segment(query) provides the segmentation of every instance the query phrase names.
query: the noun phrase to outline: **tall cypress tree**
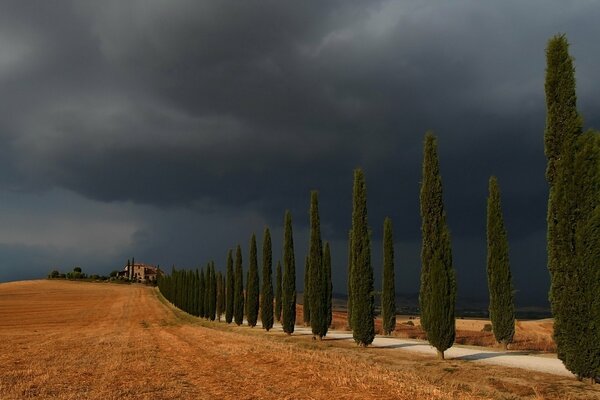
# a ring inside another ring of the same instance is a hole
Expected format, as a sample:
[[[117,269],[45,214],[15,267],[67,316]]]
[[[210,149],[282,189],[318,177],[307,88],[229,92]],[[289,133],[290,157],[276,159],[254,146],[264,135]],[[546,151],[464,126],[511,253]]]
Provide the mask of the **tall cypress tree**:
[[[234,308],[234,302],[235,280],[234,276],[232,250],[229,250],[227,256],[226,278],[225,293],[225,319],[226,323],[230,324],[233,320]]]
[[[382,326],[384,335],[388,335],[395,330],[396,322],[395,287],[394,254],[393,231],[391,218],[387,217],[384,221],[383,246],[383,268],[382,291],[381,305],[382,317]]]
[[[282,270],[280,261],[277,262],[276,273],[275,298],[275,319],[277,322],[281,322],[282,308]]]
[[[332,312],[332,301],[333,289],[332,282],[331,259],[331,255],[329,242],[325,242],[323,253],[323,262],[326,281],[326,293],[327,309],[326,313],[327,319],[327,326],[331,327],[333,317]]]
[[[234,319],[235,323],[239,326],[243,323],[244,313],[244,291],[243,274],[242,257],[241,248],[238,244],[236,249],[235,264],[235,268],[234,291]]]
[[[204,317],[205,315],[205,291],[206,287],[205,282],[205,276],[204,271],[201,267],[200,271],[198,297],[198,316],[200,317]]]
[[[545,138],[545,150],[548,162],[546,174],[549,185],[548,218],[548,266],[551,277],[550,301],[554,318],[554,335],[558,356],[569,370],[580,377],[594,379],[600,375],[600,317],[598,294],[600,288],[599,265],[600,259],[592,255],[597,254],[598,240],[597,217],[600,198],[598,132],[582,133],[582,119],[578,113],[573,62],[568,50],[569,45],[564,35],[557,35],[550,39],[546,51],[547,62],[545,87],[547,112]]]
[[[545,151],[547,158],[546,176],[549,184],[547,248],[548,248],[548,267],[551,277],[550,301],[554,318],[554,338],[557,345],[558,357],[566,364],[572,349],[569,327],[571,323],[572,311],[570,304],[572,299],[572,283],[569,278],[574,273],[574,233],[572,227],[574,217],[573,212],[574,207],[572,193],[576,189],[573,185],[573,168],[574,144],[582,129],[582,122],[576,106],[575,80],[573,62],[568,52],[568,43],[564,34],[551,39],[546,50],[547,63],[545,87],[547,112],[545,136]]]
[[[247,321],[249,326],[252,327],[256,326],[258,318],[259,300],[259,295],[260,291],[259,286],[259,280],[257,260],[257,247],[255,234],[251,236],[250,246],[249,265],[247,282],[246,299],[247,304],[246,305]]]
[[[310,236],[309,257],[309,288],[310,321],[312,334],[320,339],[327,334],[328,326],[327,310],[328,306],[327,301],[327,279],[324,268],[323,257],[323,248],[320,229],[320,221],[318,203],[318,195],[317,191],[311,191],[310,221],[311,232]]]
[[[505,351],[508,344],[512,342],[515,331],[515,321],[513,288],[509,260],[507,235],[504,224],[501,205],[500,192],[496,177],[492,176],[489,180],[489,195],[487,205],[487,274],[490,303],[489,304],[489,313],[495,337],[498,343],[502,344]]]
[[[283,255],[284,269],[283,282],[282,305],[283,329],[288,335],[294,332],[296,317],[296,283],[295,260],[293,237],[292,220],[290,211],[286,209],[284,220],[284,232]]]
[[[271,237],[269,228],[265,228],[263,239],[263,258],[262,279],[263,279],[261,291],[260,304],[260,312],[262,327],[268,331],[273,327],[273,295],[272,272],[272,248]]]
[[[216,318],[216,313],[217,291],[217,278],[215,268],[215,264],[213,260],[211,263],[211,281],[209,305],[209,319],[213,322]]]
[[[220,323],[221,319],[224,309],[224,286],[222,273],[219,270],[216,275],[217,279],[217,287],[216,310],[216,318]]]
[[[304,272],[304,279],[303,302],[303,320],[305,326],[310,326],[311,315],[310,312],[310,280],[309,276],[310,272],[309,256],[308,255],[305,257]]]
[[[371,255],[370,234],[367,215],[367,200],[366,183],[362,169],[357,168],[354,172],[352,227],[352,275],[351,279],[352,313],[352,327],[354,340],[361,346],[368,346],[375,338],[374,317],[374,300],[373,296],[374,288],[373,268],[371,262]]]
[[[423,177],[421,187],[420,200],[422,223],[422,243],[421,258],[422,262],[420,294],[419,298],[421,311],[421,325],[427,334],[427,338],[431,345],[437,349],[439,358],[444,359],[444,351],[451,347],[455,339],[455,307],[456,289],[455,274],[452,264],[452,257],[449,231],[447,227],[442,195],[442,186],[437,151],[437,142],[433,134],[428,132],[425,138],[423,169]]]
[[[205,283],[204,300],[204,312],[205,310],[204,317],[205,319],[209,319],[211,310],[210,306],[211,292],[212,278],[211,263],[209,262],[206,267]]]
[[[582,378],[589,378],[591,382],[600,381],[600,322],[600,255],[600,132],[594,131],[588,131],[579,138],[577,144],[577,154],[575,160],[575,180],[577,188],[577,220],[575,232],[575,251],[577,259],[575,276],[587,277],[574,283],[572,290],[573,301],[571,305],[573,313],[570,323],[569,329],[573,336],[570,344],[571,350],[565,363],[568,369]]]
[[[349,230],[348,245],[348,263],[347,270],[348,268],[347,275],[347,324],[351,331],[352,329],[352,292],[351,288],[352,280],[353,272],[352,274],[353,255],[352,250],[353,252],[352,239],[352,230]]]

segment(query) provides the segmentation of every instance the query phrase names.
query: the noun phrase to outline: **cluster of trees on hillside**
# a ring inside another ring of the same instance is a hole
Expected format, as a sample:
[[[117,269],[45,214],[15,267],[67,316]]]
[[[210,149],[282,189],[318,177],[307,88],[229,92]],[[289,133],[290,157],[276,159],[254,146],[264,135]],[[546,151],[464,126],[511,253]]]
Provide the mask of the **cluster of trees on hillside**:
[[[88,279],[88,277],[85,273],[83,273],[81,267],[74,267],[73,270],[65,273],[60,272],[59,270],[55,269],[50,272],[48,276],[49,279],[62,279],[75,280]],[[89,277],[91,279],[97,279],[104,280],[108,279],[108,277],[96,275],[93,275]]]
[[[549,41],[547,52],[546,97],[548,113],[545,139],[548,162],[547,177],[550,187],[548,207],[548,264],[552,280],[550,298],[555,319],[555,335],[559,357],[569,369],[580,377],[593,379],[600,376],[600,254],[600,134],[594,130],[583,133],[581,118],[576,109],[574,71],[565,36],[556,36]],[[278,261],[274,287],[272,280],[272,253],[270,230],[264,229],[262,245],[262,283],[259,275],[256,236],[251,237],[245,286],[241,247],[237,245],[234,264],[232,250],[228,251],[225,277],[215,270],[214,261],[199,271],[173,270],[170,276],[160,277],[159,288],[169,301],[187,312],[213,320],[225,312],[225,322],[241,325],[245,317],[249,326],[255,327],[259,314],[264,329],[271,330],[274,320],[281,321],[285,333],[293,334],[296,315],[296,274],[291,212],[286,211],[284,221],[283,268]],[[445,351],[453,345],[455,338],[456,275],[453,265],[450,230],[447,223],[436,137],[430,131],[425,135],[420,197],[420,212],[422,220],[421,275],[419,299],[422,328],[442,359]],[[348,241],[348,323],[358,346],[369,346],[375,338],[374,279],[371,258],[371,230],[368,222],[366,181],[363,170],[357,168],[354,172],[352,220]],[[489,178],[487,205],[487,273],[490,302],[489,313],[495,338],[505,350],[513,340],[515,331],[514,290],[510,268],[508,239],[503,217],[498,179],[493,176]],[[332,322],[332,286],[330,245],[321,238],[318,192],[313,190],[310,194],[309,224],[310,228],[309,250],[305,260],[303,300],[304,323],[310,327],[315,338],[325,337]],[[386,217],[383,224],[383,268],[381,306],[383,334],[390,334],[396,328],[395,277],[392,220]]]

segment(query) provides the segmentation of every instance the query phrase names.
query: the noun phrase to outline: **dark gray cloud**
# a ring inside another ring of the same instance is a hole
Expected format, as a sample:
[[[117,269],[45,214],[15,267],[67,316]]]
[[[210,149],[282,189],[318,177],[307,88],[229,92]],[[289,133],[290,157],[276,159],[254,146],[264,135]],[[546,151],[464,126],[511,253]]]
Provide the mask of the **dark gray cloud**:
[[[131,235],[119,244],[106,243],[110,256],[87,252],[91,265],[107,265],[133,253],[154,262],[196,265],[224,256],[226,249],[267,225],[280,229],[284,209],[292,209],[299,233],[306,228],[309,189],[320,190],[324,235],[332,241],[339,289],[345,288],[345,237],[350,224],[352,169],[361,165],[366,171],[376,263],[383,217],[393,217],[401,267],[407,278],[400,282],[403,291],[414,291],[418,282],[419,209],[418,204],[422,139],[426,130],[433,129],[438,136],[446,201],[462,295],[485,296],[485,202],[488,176],[499,176],[517,285],[533,288],[531,294],[519,294],[523,302],[544,300],[547,289],[544,248],[546,191],[543,146],[544,108],[543,83],[545,42],[553,33],[567,32],[576,59],[580,107],[588,124],[599,124],[596,38],[600,35],[600,8],[592,3],[568,4],[556,1],[485,3],[470,1],[421,3],[389,1],[248,2],[208,1],[148,1],[66,2],[4,2],[0,11],[0,181],[2,192],[45,198],[55,190],[64,190],[75,204],[89,204],[93,211],[102,204],[124,215],[128,228],[109,227]],[[55,261],[63,259],[69,240],[52,250],[39,251]],[[24,235],[21,246],[41,246]],[[82,214],[75,212],[63,218],[76,221]],[[300,261],[306,245],[298,239]],[[49,207],[37,203],[40,215]]]

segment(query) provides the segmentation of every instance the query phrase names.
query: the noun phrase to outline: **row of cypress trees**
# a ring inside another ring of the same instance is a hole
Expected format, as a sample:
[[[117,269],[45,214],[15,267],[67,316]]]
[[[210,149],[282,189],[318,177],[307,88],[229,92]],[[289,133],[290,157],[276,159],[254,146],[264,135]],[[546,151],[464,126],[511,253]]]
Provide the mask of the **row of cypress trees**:
[[[216,271],[214,262],[211,262],[204,268],[193,270],[179,270],[173,267],[170,275],[160,275],[158,281],[158,286],[163,296],[177,307],[186,312],[193,315],[211,320],[220,319],[224,312],[225,298],[225,280],[222,274]]]
[[[253,327],[257,324],[259,313],[263,328],[268,331],[272,328],[275,319],[281,322],[286,333],[291,334],[294,330],[296,314],[295,260],[291,212],[285,211],[284,247],[283,251],[284,265],[283,272],[280,261],[277,265],[275,294],[272,279],[272,245],[269,227],[264,230],[262,256],[262,284],[259,283],[256,236],[253,234],[250,241],[249,266],[244,287],[242,253],[240,244],[236,248],[235,263],[232,250],[228,250],[225,275],[216,271],[214,262],[209,263],[205,270],[179,270],[173,267],[171,274],[160,276],[158,287],[165,298],[184,311],[194,315],[212,320],[219,319],[225,313],[225,322],[241,325],[245,316],[249,326]],[[329,287],[332,281],[329,275]],[[329,271],[331,263],[329,258]]]
[[[214,262],[209,264],[206,275],[201,270],[196,281],[190,271],[176,271],[161,281],[159,286],[167,298],[177,306],[195,315],[219,318],[225,312],[225,322],[241,325],[245,314],[249,326],[256,327],[259,311],[263,327],[268,331],[273,327],[274,319],[281,320],[285,332],[291,334],[294,330],[296,306],[295,265],[291,214],[286,210],[284,222],[283,274],[278,263],[274,296],[272,280],[272,248],[270,230],[266,228],[263,235],[262,262],[262,286],[259,280],[256,235],[251,236],[245,291],[244,286],[241,247],[237,245],[235,259],[235,272],[232,251],[228,251],[225,277],[218,273],[215,279]],[[454,313],[456,294],[456,279],[453,267],[449,232],[444,209],[436,139],[431,132],[425,137],[421,193],[422,239],[422,263],[420,296],[421,324],[430,342],[442,358],[446,349],[453,345],[455,337]],[[357,168],[354,172],[352,226],[349,237],[348,290],[348,321],[356,343],[363,347],[371,344],[375,336],[374,315],[374,279],[371,258],[370,230],[368,225],[366,181],[362,170]],[[514,335],[514,314],[512,282],[508,262],[508,245],[501,212],[499,189],[496,178],[491,177],[488,204],[488,279],[490,290],[490,314],[496,338],[505,348]],[[322,242],[317,191],[312,191],[310,206],[310,232],[309,251],[305,262],[304,321],[311,329],[314,336],[320,339],[325,336],[332,321],[332,289],[330,245]],[[381,310],[384,334],[390,334],[395,328],[396,320],[394,257],[392,223],[389,217],[384,220],[383,245],[383,278],[381,298]],[[196,294],[185,295],[195,284],[201,300],[197,305],[188,303]],[[181,283],[188,286],[180,290]],[[172,287],[178,288],[173,294]]]
[[[546,174],[550,189],[548,205],[548,266],[551,276],[550,298],[555,322],[554,333],[559,357],[569,369],[580,377],[594,379],[600,376],[600,277],[600,132],[595,131],[583,132],[582,121],[576,107],[574,67],[565,35],[557,35],[550,40],[547,47],[546,94],[547,115],[545,137],[545,150],[548,161]],[[425,135],[420,202],[420,212],[422,220],[421,277],[419,299],[422,327],[441,358],[455,340],[456,279],[452,257],[450,233],[446,220],[436,138],[431,132]],[[232,251],[228,253],[226,278],[214,274],[214,263],[209,264],[206,271],[173,271],[171,275],[161,279],[159,286],[164,295],[177,306],[193,314],[213,319],[225,309],[227,323],[241,324],[245,310],[249,326],[255,326],[260,307],[262,324],[268,331],[273,325],[273,299],[271,242],[270,233],[266,228],[263,241],[262,297],[259,292],[256,240],[254,234],[250,243],[250,256],[245,297],[240,245],[236,248],[235,273],[233,269]],[[367,211],[366,183],[363,171],[357,168],[354,172],[352,224],[348,240],[348,321],[356,342],[363,347],[371,344],[374,338],[374,282]],[[490,177],[487,204],[487,273],[490,298],[489,311],[496,339],[505,348],[514,338],[514,292],[509,262],[508,240],[502,214],[499,184],[495,177]],[[320,339],[325,336],[332,320],[331,248],[321,240],[318,193],[311,194],[309,251],[305,262],[304,321]],[[279,262],[276,274],[275,299],[275,319],[281,318],[284,332],[293,333],[296,312],[295,263],[291,216],[287,210],[284,223],[283,273]],[[388,334],[395,329],[394,249],[391,219],[385,218],[383,237],[383,278],[381,304],[384,334]]]

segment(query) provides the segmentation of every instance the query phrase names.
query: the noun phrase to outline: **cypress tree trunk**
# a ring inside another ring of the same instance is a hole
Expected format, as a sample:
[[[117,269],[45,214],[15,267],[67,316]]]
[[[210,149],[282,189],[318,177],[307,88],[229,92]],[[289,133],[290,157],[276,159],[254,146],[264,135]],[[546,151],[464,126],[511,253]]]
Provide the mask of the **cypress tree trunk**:
[[[491,177],[489,181],[489,195],[487,205],[487,271],[489,295],[490,299],[489,308],[490,319],[493,327],[493,332],[498,343],[502,344],[503,349],[506,349],[508,344],[512,343],[515,330],[514,299],[511,273],[509,263],[508,242],[502,214],[500,192],[496,177]]]
[[[349,329],[352,330],[352,292],[351,288],[352,278],[352,265],[353,261],[352,253],[353,249],[352,244],[352,230],[349,230],[348,245],[348,257],[347,288],[347,324]]]
[[[581,378],[600,378],[600,316],[598,294],[600,286],[600,260],[598,256],[598,209],[600,202],[600,145],[599,132],[588,132],[582,135],[582,121],[576,106],[575,77],[573,63],[568,51],[568,43],[564,34],[551,38],[546,49],[547,63],[545,87],[547,112],[545,137],[546,153],[548,164],[546,173],[550,188],[548,206],[548,266],[551,277],[550,300],[554,317],[554,335],[558,356],[569,370]]]
[[[395,287],[395,282],[393,236],[392,223],[390,218],[386,218],[384,221],[383,248],[383,272],[381,308],[382,312],[382,326],[384,335],[388,335],[395,330],[396,322]]]
[[[198,303],[199,313],[199,317],[205,317],[205,288],[206,290],[205,277],[204,270],[202,269],[200,270],[199,287],[199,294]]]
[[[333,315],[332,314],[332,301],[333,289],[332,282],[331,259],[331,255],[329,242],[326,242],[323,253],[323,260],[324,268],[326,279],[326,289],[327,309],[326,313],[327,317],[327,326],[331,327]]]
[[[247,321],[249,326],[252,327],[256,326],[258,318],[259,298],[259,281],[257,259],[257,251],[256,236],[253,234],[251,238],[250,245],[249,268],[248,273],[246,297],[246,303]]]
[[[456,292],[455,273],[452,266],[452,258],[449,231],[447,227],[442,195],[442,186],[437,153],[437,143],[434,135],[428,132],[425,138],[423,169],[423,177],[420,196],[422,224],[422,243],[421,258],[422,262],[421,279],[421,288],[419,297],[421,312],[421,325],[427,334],[427,338],[431,345],[440,352],[442,358],[445,350],[451,347],[455,339],[455,304]]]
[[[234,291],[234,319],[235,323],[239,326],[243,323],[244,311],[244,291],[242,258],[241,249],[240,245],[237,245],[235,261],[235,268]]]
[[[229,250],[227,256],[226,278],[225,297],[226,295],[225,317],[226,323],[230,324],[233,320],[234,306],[235,279],[233,269],[233,263],[232,250]]]
[[[276,270],[276,275],[275,298],[275,319],[277,322],[281,322],[282,306],[282,273],[281,264],[278,260]]]
[[[363,171],[357,168],[354,172],[352,227],[352,279],[351,283],[352,307],[352,327],[354,340],[361,346],[367,346],[373,342],[375,336],[374,321],[374,300],[373,296],[374,288],[373,270],[371,262],[370,234],[367,217],[367,208],[366,185]]]
[[[309,256],[308,255],[305,257],[304,280],[303,303],[303,320],[305,326],[310,326],[311,315],[310,312],[310,280],[309,276],[310,272]]]
[[[284,268],[282,302],[283,330],[288,334],[293,333],[296,319],[296,284],[295,261],[293,238],[292,221],[291,213],[287,209],[284,219],[284,237],[283,254]]]
[[[266,228],[264,232],[263,241],[263,260],[262,277],[263,281],[260,302],[260,310],[262,327],[268,331],[273,327],[273,296],[272,273],[272,250],[271,237],[269,228]]]
[[[312,190],[311,195],[310,218],[311,233],[310,235],[309,258],[309,294],[308,303],[310,306],[310,319],[312,334],[320,339],[327,334],[328,324],[327,310],[328,306],[327,299],[327,279],[324,268],[323,257],[323,249],[320,228],[320,221],[318,203],[318,193]]]

